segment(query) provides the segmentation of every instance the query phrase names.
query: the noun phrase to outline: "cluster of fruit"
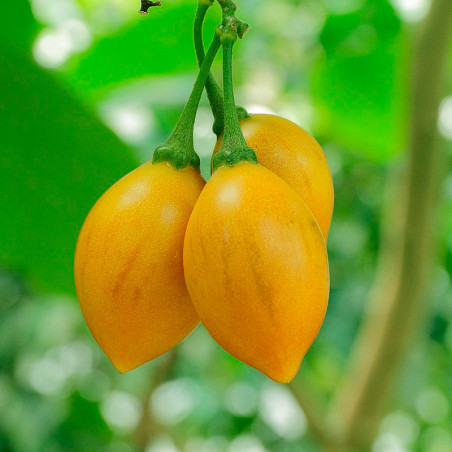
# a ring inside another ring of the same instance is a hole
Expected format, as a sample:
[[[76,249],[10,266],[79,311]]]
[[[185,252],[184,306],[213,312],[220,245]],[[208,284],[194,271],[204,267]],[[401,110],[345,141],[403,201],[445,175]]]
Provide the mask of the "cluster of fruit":
[[[273,115],[243,115],[240,124],[232,88],[232,51],[238,32],[245,27],[236,17],[230,1],[222,0],[224,18],[205,57],[198,52],[201,68],[195,87],[180,120],[167,142],[155,151],[153,161],[146,163],[121,179],[99,199],[89,214],[80,233],[75,256],[75,283],[83,314],[94,337],[119,371],[126,372],[168,351],[188,335],[201,321],[215,340],[229,353],[279,382],[289,382],[296,374],[302,359],[318,333],[326,312],[329,290],[329,275],[326,241],[332,215],[334,194],[330,171],[321,148],[312,136],[290,121]],[[221,44],[224,52],[224,97],[223,106],[224,133],[219,135],[213,158],[213,174],[206,185],[199,172],[199,159],[193,149],[193,124],[202,91],[208,79],[212,85],[210,66]],[[208,8],[209,2],[202,1],[199,8]]]

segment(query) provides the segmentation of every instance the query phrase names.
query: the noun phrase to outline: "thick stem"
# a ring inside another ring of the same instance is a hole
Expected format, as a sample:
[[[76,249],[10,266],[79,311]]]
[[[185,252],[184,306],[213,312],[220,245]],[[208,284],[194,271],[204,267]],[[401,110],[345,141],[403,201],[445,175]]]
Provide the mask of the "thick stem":
[[[438,199],[438,185],[442,179],[441,160],[442,154],[436,144],[437,118],[441,96],[448,45],[452,24],[452,1],[434,0],[415,54],[413,70],[413,83],[407,173],[403,183],[400,199],[403,205],[396,225],[393,216],[391,227],[384,236],[384,247],[379,263],[375,285],[371,293],[369,307],[352,356],[349,371],[345,377],[332,418],[339,422],[343,431],[343,451],[360,451],[369,450],[385,410],[387,400],[394,385],[399,366],[405,355],[408,344],[412,341],[426,307],[425,287],[431,267],[435,209]]]
[[[192,166],[199,170],[200,164],[200,160],[194,149],[194,144],[193,133],[197,110],[211,66],[218,51],[221,45],[220,35],[216,32],[202,65],[194,87],[189,99],[181,115],[179,120],[170,136],[166,142],[155,150],[153,159],[153,163],[168,162],[176,169],[183,169],[188,166]]]
[[[257,158],[255,153],[252,149],[248,147],[240,127],[234,96],[232,71],[233,47],[237,39],[237,28],[235,23],[223,25],[222,31],[224,88],[224,113],[225,123],[223,143],[220,150],[215,156],[213,160],[213,172],[221,166],[234,166],[243,161],[257,163]]]

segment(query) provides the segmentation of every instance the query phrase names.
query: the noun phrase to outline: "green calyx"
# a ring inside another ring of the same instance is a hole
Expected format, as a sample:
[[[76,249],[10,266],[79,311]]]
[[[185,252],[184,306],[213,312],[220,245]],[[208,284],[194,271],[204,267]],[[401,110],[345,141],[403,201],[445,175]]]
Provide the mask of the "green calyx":
[[[232,71],[233,47],[239,36],[239,31],[243,33],[247,26],[239,21],[234,14],[234,10],[228,1],[223,3],[228,3],[228,7],[223,8],[224,14],[222,26],[220,27],[223,50],[223,71],[224,93],[224,113],[225,125],[222,145],[219,152],[215,156],[213,160],[213,172],[222,166],[232,167],[244,161],[257,164],[258,160],[255,153],[247,144],[240,128],[238,111],[235,104]]]
[[[224,133],[224,102],[222,90],[211,73],[209,74],[205,87],[214,117],[213,131],[218,137]],[[201,66],[204,59],[204,46],[202,33],[204,20],[208,9],[214,4],[214,0],[198,0],[198,7],[195,18],[193,32],[194,30],[194,40],[196,53],[199,66]],[[248,29],[248,25],[234,18],[237,26],[237,36],[241,39]],[[234,13],[236,8],[233,2],[226,2],[218,1],[224,11],[231,11]],[[242,107],[236,107],[240,120],[250,117],[247,111]],[[224,25],[222,23],[221,29]]]
[[[246,161],[254,164],[258,164],[258,160],[254,151],[248,147],[243,148],[237,148],[233,150],[221,150],[214,156],[212,164],[214,172],[222,166],[233,167],[242,162]]]
[[[200,171],[200,160],[194,149],[194,144],[193,133],[196,116],[197,111],[203,90],[209,75],[211,66],[218,51],[221,45],[220,37],[216,31],[214,37],[202,64],[200,70],[199,74],[189,99],[181,115],[179,120],[167,141],[156,149],[153,156],[153,163],[169,162],[176,170],[181,170],[190,166]]]
[[[182,149],[177,146],[168,146],[167,144],[163,144],[156,148],[154,152],[153,159],[154,164],[166,162],[170,163],[176,170],[181,170],[186,168],[190,166],[194,168],[199,171],[200,169],[200,159],[194,150],[188,149],[189,150]]]

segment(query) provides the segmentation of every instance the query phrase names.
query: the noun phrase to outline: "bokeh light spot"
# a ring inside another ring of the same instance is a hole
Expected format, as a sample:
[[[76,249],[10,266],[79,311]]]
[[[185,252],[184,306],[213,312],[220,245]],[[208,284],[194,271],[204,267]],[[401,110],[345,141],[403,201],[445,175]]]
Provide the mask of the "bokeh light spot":
[[[306,419],[303,412],[294,398],[288,389],[284,387],[277,386],[273,384],[268,384],[263,387],[261,396],[260,411],[260,415],[267,424],[279,435],[283,438],[289,440],[297,439],[305,433],[307,426]]]
[[[101,411],[104,418],[111,427],[129,431],[133,429],[137,424],[141,415],[141,408],[138,399],[132,395],[124,392],[114,391],[105,399],[101,405]]]
[[[233,440],[230,444],[227,450],[229,452],[267,452],[267,449],[263,446],[261,442],[257,437],[250,435],[240,435]]]
[[[244,417],[253,415],[257,411],[258,397],[257,391],[250,384],[243,382],[239,382],[230,386],[227,391],[225,397],[225,404],[228,411],[237,416],[242,416]]]
[[[194,407],[198,398],[199,389],[196,383],[189,379],[184,378],[164,383],[159,386],[152,395],[151,402],[152,413],[161,424],[168,425],[174,425],[180,422],[188,416]]]
[[[452,140],[452,96],[447,96],[442,102],[440,106],[440,110],[438,123],[438,127],[441,135],[447,139]]]
[[[391,0],[392,4],[398,13],[401,19],[407,22],[417,22],[421,20],[425,17],[429,10],[430,4],[430,0]]]
[[[447,399],[443,393],[436,389],[433,388],[426,390],[419,395],[416,400],[416,408],[419,415],[426,422],[434,424],[443,421],[449,412],[449,404]]]

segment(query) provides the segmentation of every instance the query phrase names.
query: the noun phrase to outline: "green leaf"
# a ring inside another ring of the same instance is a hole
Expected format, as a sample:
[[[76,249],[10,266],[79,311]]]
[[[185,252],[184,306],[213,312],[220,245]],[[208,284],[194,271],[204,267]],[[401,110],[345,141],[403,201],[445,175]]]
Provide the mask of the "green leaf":
[[[406,40],[402,32],[400,21],[386,1],[379,0],[366,3],[360,10],[350,14],[331,16],[327,20],[320,38],[325,54],[314,75],[314,93],[323,114],[324,127],[335,141],[349,148],[357,149],[377,159],[384,159],[403,148],[405,135],[406,75],[408,71],[408,64]]]
[[[2,20],[0,28],[0,41],[9,42],[15,46],[27,49],[31,46],[32,41],[38,29],[38,26],[32,14],[29,2],[26,0],[16,0],[12,1],[4,1],[1,6]]]
[[[5,266],[29,277],[33,284],[41,289],[73,291],[73,256],[77,235],[85,217],[96,200],[109,186],[137,165],[132,152],[107,129],[92,112],[85,110],[76,99],[49,74],[35,65],[27,55],[15,52],[9,47],[0,43],[0,120],[3,128],[0,143],[0,210],[1,214],[0,231],[0,263]]]
[[[127,81],[157,75],[190,71],[197,72],[197,67],[192,35],[193,19],[196,8],[196,2],[185,2],[179,5],[169,4],[164,7],[151,10],[149,16],[144,17],[137,15],[137,19],[121,29],[114,35],[101,38],[85,53],[70,62],[70,71],[66,74],[70,82],[76,82],[76,88],[89,93],[93,97],[102,97],[106,91],[110,90]],[[212,39],[215,27],[219,22],[219,13],[215,7],[216,14],[209,15],[205,25],[206,44]]]

